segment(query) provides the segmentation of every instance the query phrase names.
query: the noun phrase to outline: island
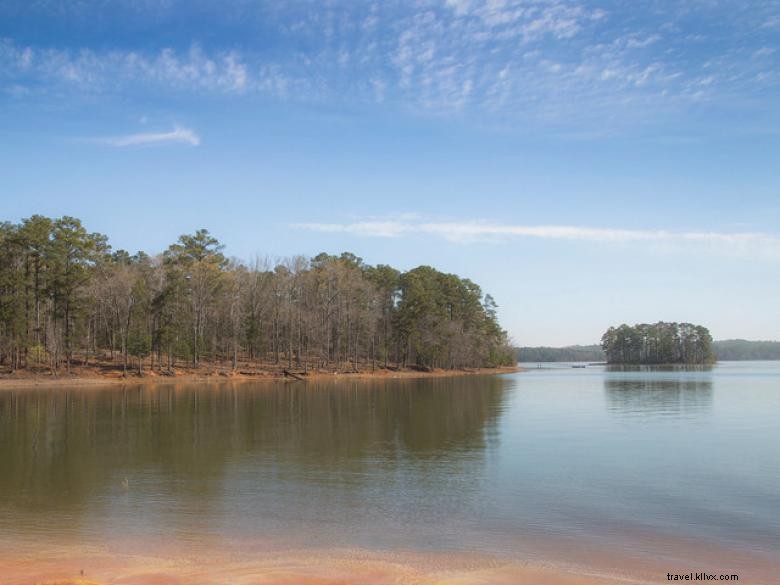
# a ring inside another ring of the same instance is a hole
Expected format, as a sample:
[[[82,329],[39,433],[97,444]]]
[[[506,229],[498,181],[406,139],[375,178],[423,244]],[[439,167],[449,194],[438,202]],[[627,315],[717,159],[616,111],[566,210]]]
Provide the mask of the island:
[[[625,324],[615,327],[611,327],[603,334],[601,344],[608,364],[637,365],[707,364],[716,361],[712,348],[713,342],[709,330],[705,327],[688,323],[664,322],[660,321],[653,324],[636,324],[632,326]]]

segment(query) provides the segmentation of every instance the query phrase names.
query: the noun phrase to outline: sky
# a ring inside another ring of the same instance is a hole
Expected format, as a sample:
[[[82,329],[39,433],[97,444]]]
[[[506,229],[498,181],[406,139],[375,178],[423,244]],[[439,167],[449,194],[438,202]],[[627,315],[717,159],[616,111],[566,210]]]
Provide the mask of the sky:
[[[225,245],[228,254],[245,260],[352,251],[369,263],[408,269],[424,263],[474,280],[499,303],[499,318],[517,345],[560,345],[596,343],[609,326],[625,322],[686,321],[707,325],[715,338],[780,339],[780,2],[587,0],[227,1],[178,0],[90,1],[6,0],[0,3],[0,220],[17,222],[34,214],[78,216],[89,230],[107,234],[114,248],[160,252],[181,235],[205,227]]]

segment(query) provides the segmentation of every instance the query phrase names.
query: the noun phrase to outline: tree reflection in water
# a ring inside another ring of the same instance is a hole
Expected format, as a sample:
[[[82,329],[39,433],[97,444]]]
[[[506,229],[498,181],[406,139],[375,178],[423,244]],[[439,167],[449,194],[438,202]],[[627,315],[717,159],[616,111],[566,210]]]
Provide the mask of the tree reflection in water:
[[[178,385],[10,391],[0,394],[0,527],[61,523],[75,529],[104,531],[109,520],[142,532],[162,519],[183,530],[220,532],[227,522],[246,530],[283,528],[287,520],[306,526],[320,521],[337,522],[347,514],[357,515],[357,522],[392,519],[411,522],[415,513],[436,518],[477,498],[485,452],[497,438],[496,424],[505,400],[506,381],[499,377],[468,377],[447,379],[331,381],[281,384],[268,382],[206,385]]]
[[[660,367],[641,366],[629,368],[625,367],[610,367],[604,379],[604,387],[610,411],[627,415],[658,416],[681,416],[697,414],[711,410],[713,398],[713,386],[711,376],[711,366]]]

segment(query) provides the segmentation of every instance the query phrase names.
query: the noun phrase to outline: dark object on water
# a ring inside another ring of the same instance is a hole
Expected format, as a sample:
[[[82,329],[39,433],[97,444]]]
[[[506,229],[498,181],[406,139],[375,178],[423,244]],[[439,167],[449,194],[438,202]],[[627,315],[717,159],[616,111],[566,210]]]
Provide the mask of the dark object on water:
[[[586,368],[586,365],[573,365],[570,367],[575,368]]]

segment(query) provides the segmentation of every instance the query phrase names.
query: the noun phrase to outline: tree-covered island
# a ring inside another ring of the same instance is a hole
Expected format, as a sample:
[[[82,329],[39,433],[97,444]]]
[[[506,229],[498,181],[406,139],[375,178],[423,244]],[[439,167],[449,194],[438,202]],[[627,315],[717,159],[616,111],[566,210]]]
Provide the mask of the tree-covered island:
[[[713,342],[709,330],[705,327],[688,323],[675,323],[659,322],[654,324],[637,324],[632,327],[626,324],[609,328],[602,337],[601,344],[606,356],[607,363],[632,365],[637,364],[706,364],[715,361],[712,346]]]
[[[89,232],[77,218],[52,219],[37,215],[18,223],[0,223],[0,366],[6,372],[35,369],[55,374],[75,367],[105,369],[126,374],[131,370],[173,374],[176,368],[255,372],[258,367],[351,372],[377,368],[476,368],[514,365],[514,352],[498,322],[495,302],[472,281],[424,265],[405,272],[386,265],[369,266],[352,253],[289,258],[278,262],[258,261],[249,264],[225,257],[222,245],[205,230],[183,236],[159,255],[112,250],[105,235]]]

